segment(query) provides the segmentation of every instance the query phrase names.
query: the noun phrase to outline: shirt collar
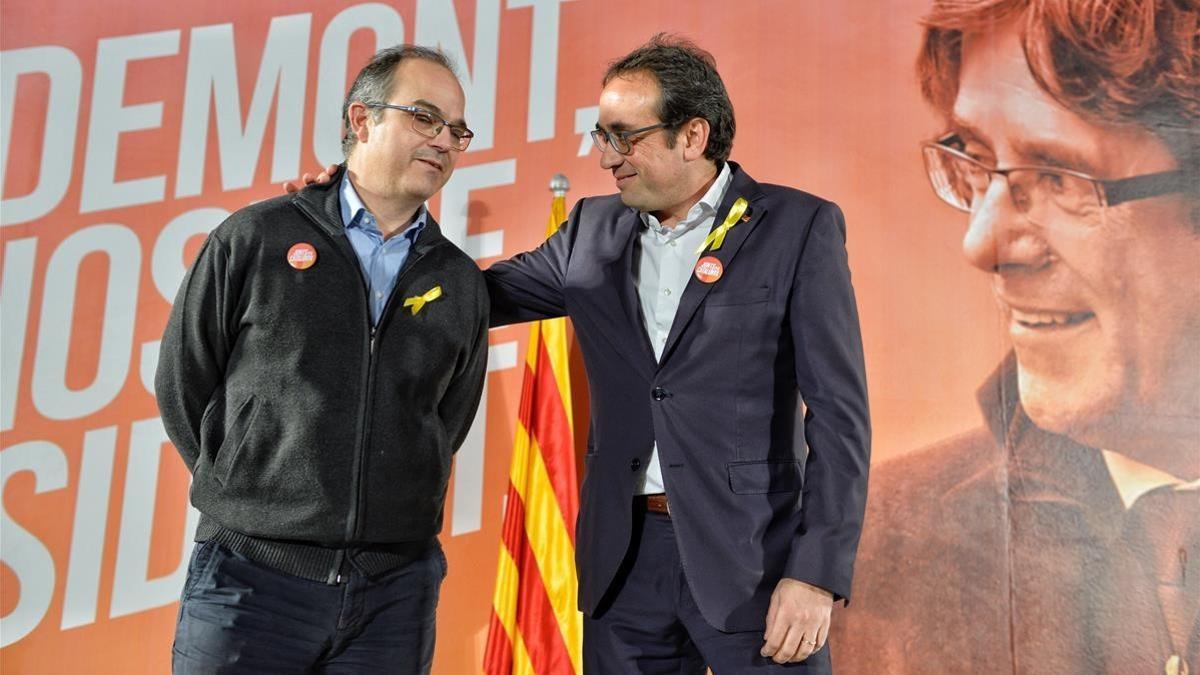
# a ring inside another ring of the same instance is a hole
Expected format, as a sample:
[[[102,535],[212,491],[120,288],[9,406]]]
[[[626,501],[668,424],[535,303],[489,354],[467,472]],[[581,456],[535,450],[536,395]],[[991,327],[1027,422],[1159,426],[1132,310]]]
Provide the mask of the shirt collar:
[[[1126,508],[1130,508],[1142,495],[1157,488],[1169,485],[1177,489],[1193,489],[1200,488],[1200,480],[1187,483],[1182,479],[1166,472],[1136,461],[1118,453],[1107,450],[1100,451],[1108,468],[1114,484]]]
[[[359,229],[379,231],[379,227],[374,217],[365,206],[349,178],[349,172],[345,170],[341,179],[340,194],[340,212],[343,224],[348,229]],[[413,242],[424,228],[427,220],[428,211],[425,205],[421,205],[413,222],[401,233],[409,238]]]
[[[661,234],[672,232],[678,235],[690,230],[709,216],[714,216],[720,204],[731,181],[732,173],[728,162],[724,162],[713,183],[699,201],[694,205],[689,210],[683,221],[670,231],[664,230],[656,217],[649,213],[639,212],[643,225]]]

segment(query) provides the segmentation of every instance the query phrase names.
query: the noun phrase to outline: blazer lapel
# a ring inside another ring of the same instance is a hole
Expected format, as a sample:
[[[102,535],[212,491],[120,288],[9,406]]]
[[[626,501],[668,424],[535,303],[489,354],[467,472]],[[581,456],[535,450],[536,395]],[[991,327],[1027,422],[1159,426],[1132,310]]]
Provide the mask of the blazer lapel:
[[[601,294],[598,298],[612,298],[614,294],[616,302],[608,301],[597,302],[594,307],[603,317],[597,324],[623,328],[615,331],[602,331],[618,352],[640,371],[652,373],[655,361],[653,351],[642,319],[633,266],[635,249],[641,223],[635,210],[627,209],[618,219],[614,230],[612,251],[613,257],[605,265],[603,273],[605,283],[613,295]]]
[[[620,268],[617,275],[617,286],[626,320],[630,326],[629,334],[635,337],[637,353],[634,357],[642,364],[651,364],[655,362],[654,354],[641,312],[640,303],[635,281],[636,277],[634,269],[635,248],[642,224],[636,211],[629,209],[620,221],[621,232],[628,232],[624,250],[619,259]]]
[[[728,230],[721,247],[715,251],[706,248],[699,258],[711,256],[719,260],[726,271],[742,245],[767,213],[760,203],[762,195],[757,183],[742,171],[737,165],[733,163],[734,174],[713,223],[714,230],[723,223],[739,196],[748,200],[749,206],[740,223]],[[700,305],[714,286],[723,282],[719,279],[711,284],[702,282],[693,275],[684,290],[659,363],[660,368],[665,364]]]

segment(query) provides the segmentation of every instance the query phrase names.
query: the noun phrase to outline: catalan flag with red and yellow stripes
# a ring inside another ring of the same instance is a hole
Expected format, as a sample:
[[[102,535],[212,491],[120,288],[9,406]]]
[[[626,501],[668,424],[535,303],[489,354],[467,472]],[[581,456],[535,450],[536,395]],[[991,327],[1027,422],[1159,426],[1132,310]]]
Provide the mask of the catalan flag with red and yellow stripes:
[[[575,533],[578,497],[565,318],[538,321],[531,326],[503,525],[497,576],[483,670],[488,675],[553,675],[582,673],[582,617],[577,608],[577,578],[574,565]],[[564,196],[555,194],[546,235],[552,234],[566,217]]]

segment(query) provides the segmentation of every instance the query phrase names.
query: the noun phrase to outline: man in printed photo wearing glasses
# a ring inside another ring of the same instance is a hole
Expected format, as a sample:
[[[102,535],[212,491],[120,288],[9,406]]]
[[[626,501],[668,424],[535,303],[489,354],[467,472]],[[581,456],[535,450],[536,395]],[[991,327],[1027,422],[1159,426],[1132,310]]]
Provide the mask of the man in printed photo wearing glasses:
[[[449,61],[438,51],[404,45],[380,51],[360,72],[344,102],[344,163],[329,182],[237,211],[213,231],[181,286],[162,343],[156,386],[163,422],[193,476],[191,500],[202,514],[179,613],[172,661],[175,673],[357,672],[426,673],[431,668],[437,599],[447,566],[437,539],[453,453],[465,439],[485,381],[488,309],[487,289],[476,263],[444,238],[423,204],[445,184],[472,135],[464,121],[464,93]]]
[[[837,628],[840,663],[850,672],[1200,673],[1200,81],[1200,8],[1176,0],[1009,2],[935,2],[918,62],[925,97],[946,117],[946,133],[923,147],[925,164],[936,195],[965,215],[963,250],[969,262],[990,277],[1013,351],[979,393],[986,428],[878,467],[873,480],[854,606]]]

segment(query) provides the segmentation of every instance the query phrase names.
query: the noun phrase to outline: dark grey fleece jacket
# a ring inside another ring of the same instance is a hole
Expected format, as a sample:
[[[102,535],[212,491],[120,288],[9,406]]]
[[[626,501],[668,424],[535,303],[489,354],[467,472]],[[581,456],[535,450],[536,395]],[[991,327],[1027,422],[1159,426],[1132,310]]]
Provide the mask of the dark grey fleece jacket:
[[[485,375],[489,307],[486,287],[476,263],[442,236],[432,218],[415,243],[377,326],[372,331],[366,288],[358,260],[345,234],[339,208],[338,175],[327,186],[310,186],[299,193],[262,202],[236,212],[212,232],[180,288],[161,345],[155,390],[164,426],[193,475],[191,501],[202,514],[201,532],[245,536],[240,549],[277,541],[332,550],[428,540],[439,532],[452,455],[464,440],[478,406]],[[318,254],[312,267],[297,270],[288,263],[288,251],[298,243],[310,244]],[[403,302],[439,286],[443,293],[415,313]],[[303,551],[276,548],[269,557],[314,557]],[[295,561],[277,566],[308,577]]]

